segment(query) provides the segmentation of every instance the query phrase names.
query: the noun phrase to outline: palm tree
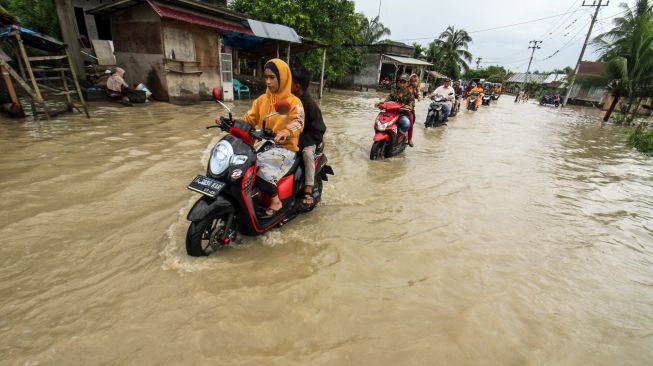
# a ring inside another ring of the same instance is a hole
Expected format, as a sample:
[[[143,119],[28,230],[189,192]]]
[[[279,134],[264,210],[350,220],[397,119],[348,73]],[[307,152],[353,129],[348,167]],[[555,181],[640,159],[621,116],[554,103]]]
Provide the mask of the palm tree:
[[[461,69],[465,72],[469,70],[469,66],[468,62],[472,62],[472,56],[468,49],[468,44],[473,40],[466,30],[462,29],[457,30],[452,26],[448,26],[446,30],[441,33],[438,39],[434,40],[434,43],[438,44],[441,50],[440,55],[440,66],[443,72],[456,79],[460,76]]]
[[[431,41],[425,51],[425,56],[428,62],[431,62],[437,70],[439,64],[441,49],[440,45],[434,41],[432,43]]]
[[[420,44],[413,42],[412,45],[414,49],[413,52],[413,58],[418,59],[423,58],[426,50],[426,48]]]
[[[653,10],[649,0],[638,0],[633,10],[625,3],[619,4],[624,10],[624,16],[613,19],[614,28],[596,37],[592,43],[598,46],[601,54],[601,60],[607,62],[606,75],[614,81],[610,85],[615,99],[604,119],[608,119],[619,97],[623,95],[627,97],[628,101],[626,114],[634,113],[629,118],[633,118],[637,110],[632,108],[640,90],[650,84],[653,76]]]
[[[367,46],[375,43],[379,41],[383,36],[387,36],[391,34],[390,29],[386,28],[383,24],[379,22],[379,15],[370,20],[364,15],[359,13],[358,15],[361,24],[363,40]]]

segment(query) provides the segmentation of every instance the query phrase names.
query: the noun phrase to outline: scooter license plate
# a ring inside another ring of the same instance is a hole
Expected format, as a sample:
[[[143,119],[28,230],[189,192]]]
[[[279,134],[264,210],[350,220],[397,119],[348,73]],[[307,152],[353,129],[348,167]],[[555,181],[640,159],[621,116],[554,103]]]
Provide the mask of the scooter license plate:
[[[214,198],[219,194],[221,190],[225,187],[226,183],[204,176],[198,175],[189,185],[187,188],[190,190],[200,193],[209,197]]]

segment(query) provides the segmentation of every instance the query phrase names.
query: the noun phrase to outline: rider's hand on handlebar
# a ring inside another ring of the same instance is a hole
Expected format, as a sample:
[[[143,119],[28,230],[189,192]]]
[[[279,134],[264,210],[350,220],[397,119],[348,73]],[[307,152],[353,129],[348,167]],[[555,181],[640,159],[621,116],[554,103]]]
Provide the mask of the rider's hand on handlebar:
[[[276,133],[274,140],[275,143],[279,143],[283,142],[290,136],[290,132],[288,130],[284,129]]]

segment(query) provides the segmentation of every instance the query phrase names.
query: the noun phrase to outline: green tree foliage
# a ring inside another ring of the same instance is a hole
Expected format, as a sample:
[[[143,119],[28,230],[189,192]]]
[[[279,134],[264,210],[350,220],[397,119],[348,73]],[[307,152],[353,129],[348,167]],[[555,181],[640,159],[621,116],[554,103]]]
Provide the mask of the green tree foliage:
[[[464,78],[469,80],[478,78],[487,80],[491,82],[502,83],[507,77],[507,71],[504,67],[500,66],[492,65],[482,69],[470,69],[464,74]]]
[[[413,49],[413,58],[419,59],[424,57],[427,49],[422,45],[415,42],[412,43]]]
[[[461,69],[466,72],[469,70],[469,63],[472,59],[472,55],[468,50],[468,46],[472,39],[465,29],[460,29],[456,30],[454,26],[449,26],[445,31],[440,34],[439,38],[433,41],[440,46],[440,60],[436,61],[439,71],[455,79],[459,78],[461,73]]]
[[[376,17],[370,20],[362,14],[360,12],[358,15],[361,26],[362,35],[364,44],[369,45],[373,44],[379,41],[384,36],[390,35],[391,31],[382,24],[379,20],[379,16]]]
[[[613,92],[618,95],[625,95],[628,99],[626,114],[632,113],[631,121],[638,108],[632,109],[641,90],[645,88],[653,82],[653,10],[649,0],[638,0],[632,9],[625,3],[620,4],[624,15],[613,20],[614,28],[594,38],[594,44],[599,46],[602,61],[607,61],[606,73],[609,78],[616,81],[610,84],[614,86]]]
[[[0,4],[6,11],[12,15],[24,26],[38,32],[58,38],[60,33],[54,3],[52,0],[0,0]]]
[[[325,71],[326,79],[335,80],[345,75],[358,72],[361,67],[365,48],[350,46],[364,44],[362,19],[355,11],[354,2],[347,0],[235,0],[229,5],[234,9],[257,19],[268,22],[282,24],[293,28],[302,36],[322,42],[330,45],[327,51],[327,59]],[[295,55],[292,59],[306,68],[314,75],[319,75],[321,69],[322,51],[318,50]]]
[[[437,71],[439,68],[439,64],[440,58],[441,48],[440,44],[434,41],[429,43],[425,51],[425,56],[428,62],[431,62],[435,67]]]

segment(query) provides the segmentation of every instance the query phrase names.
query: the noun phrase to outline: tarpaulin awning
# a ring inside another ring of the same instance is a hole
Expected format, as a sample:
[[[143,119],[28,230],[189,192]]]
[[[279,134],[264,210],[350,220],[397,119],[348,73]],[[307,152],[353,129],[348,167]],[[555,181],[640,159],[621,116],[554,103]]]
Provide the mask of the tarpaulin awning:
[[[15,31],[19,33],[21,38],[26,45],[34,48],[50,52],[55,52],[67,47],[64,43],[51,37],[38,33],[22,26],[10,25],[5,28],[0,34],[0,38],[7,39]]]
[[[388,61],[392,63],[396,63],[404,65],[430,66],[432,66],[432,64],[428,62],[421,60],[413,58],[390,55],[384,55],[386,54],[383,55],[384,61]]]
[[[207,15],[196,13],[196,12],[168,5],[165,5],[155,1],[148,0],[148,2],[155,12],[161,17],[183,21],[188,23],[202,25],[202,26],[250,35],[254,34],[251,30],[241,24],[229,22]]]
[[[290,27],[278,24],[268,23],[251,19],[248,19],[247,22],[254,35],[263,38],[279,40],[296,43],[301,43],[301,39],[294,29]]]

